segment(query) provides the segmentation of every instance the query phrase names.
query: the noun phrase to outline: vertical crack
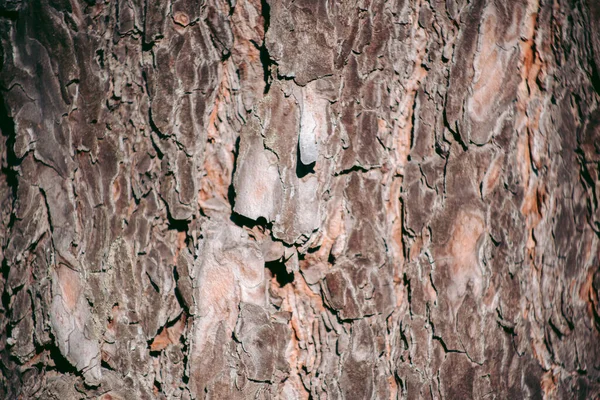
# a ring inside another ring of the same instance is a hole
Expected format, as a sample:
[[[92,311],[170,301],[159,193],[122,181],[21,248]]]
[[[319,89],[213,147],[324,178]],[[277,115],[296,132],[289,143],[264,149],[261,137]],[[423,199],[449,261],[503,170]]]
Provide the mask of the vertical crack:
[[[20,160],[17,157],[14,151],[14,146],[16,138],[15,125],[13,118],[9,115],[8,108],[4,96],[4,92],[0,96],[0,132],[5,138],[5,158],[0,160],[0,173],[5,177],[7,184],[12,190],[13,203],[12,207],[14,210],[14,202],[17,196],[18,185],[17,172],[15,168],[20,164]],[[14,213],[12,213],[9,228],[14,222]]]
[[[268,50],[266,44],[266,38],[267,32],[270,26],[270,6],[266,0],[261,0],[261,12],[263,17],[264,23],[264,33],[263,42],[261,46],[257,46],[260,53],[260,58],[263,68],[264,77],[265,85],[264,94],[268,93],[270,88],[272,79],[271,74],[271,66],[275,63],[271,58]]]

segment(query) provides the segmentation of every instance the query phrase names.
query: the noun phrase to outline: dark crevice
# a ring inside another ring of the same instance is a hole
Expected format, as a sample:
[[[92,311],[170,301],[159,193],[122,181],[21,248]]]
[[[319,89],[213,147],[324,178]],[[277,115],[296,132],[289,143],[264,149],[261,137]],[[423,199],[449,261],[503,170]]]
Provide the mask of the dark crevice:
[[[185,238],[185,242],[186,246],[190,246],[191,238],[189,234],[189,226],[191,221],[186,219],[177,219],[172,216],[171,211],[169,205],[166,200],[160,197],[164,204],[166,208],[167,212],[167,229],[185,233],[186,237]]]
[[[261,63],[263,67],[263,76],[265,83],[265,88],[263,94],[268,94],[272,81],[272,77],[271,73],[272,69],[272,65],[276,65],[275,61],[271,59],[269,52],[264,42],[260,45],[255,42],[251,40],[251,42],[259,52]]]
[[[452,349],[449,349],[444,341],[440,336],[434,335],[433,334],[432,338],[440,343],[445,353],[452,353],[463,354],[467,355],[468,354],[464,351]]]
[[[427,322],[431,328],[432,334],[432,338],[440,343],[445,353],[450,353],[465,354],[470,361],[474,362],[469,356],[466,351],[459,350],[455,349],[450,349],[445,342],[441,336],[435,334],[435,326],[432,320],[431,321],[430,308],[427,304]],[[460,342],[460,337],[459,340]]]
[[[410,137],[409,149],[412,150],[415,144],[415,125],[416,121],[417,105],[418,96],[419,92],[417,92],[413,101],[412,108],[411,122]]]
[[[187,304],[184,299],[179,286],[180,274],[178,273],[177,266],[173,266],[173,276],[175,280],[176,284],[175,289],[175,295],[176,299],[183,310],[188,314],[189,314],[189,310]]]
[[[497,247],[501,245],[502,243],[502,241],[495,239],[492,235],[492,234],[487,235],[489,236],[490,240],[495,247]]]
[[[590,79],[592,86],[596,92],[600,95],[600,74],[598,70],[598,67],[593,60],[590,61],[591,67],[591,74]]]
[[[458,125],[456,125],[456,130],[451,129],[449,125],[448,124],[448,129],[451,133],[455,141],[460,145],[464,152],[468,150],[468,146],[464,143],[461,136],[459,132]]]
[[[68,360],[62,355],[57,347],[53,345],[49,345],[47,349],[49,350],[50,357],[54,363],[54,367],[48,367],[48,369],[52,369],[64,374],[72,373],[71,374],[79,375],[79,374],[76,368],[70,364]],[[51,342],[54,343],[54,340]]]
[[[147,75],[145,71],[142,71],[142,77],[144,81],[145,85],[146,92],[148,96],[150,104],[148,104],[148,120],[151,130],[157,135],[159,139],[166,139],[168,136],[163,133],[154,122],[152,114],[152,108],[151,103],[152,93],[150,89],[150,84],[149,84]],[[155,141],[153,136],[151,135],[151,142],[153,147],[157,153],[159,159],[161,159],[165,156],[163,152]]]
[[[499,316],[496,320],[496,321],[499,327],[500,326],[505,333],[511,336],[516,336],[515,328],[514,324],[511,323],[503,319],[500,315],[499,311],[497,311]]]
[[[167,213],[168,223],[168,229],[175,230],[178,232],[185,232],[187,233],[189,226],[190,221],[186,220],[179,220],[175,219],[171,216],[170,212]]]
[[[264,21],[264,31],[265,37],[270,25],[270,5],[269,5],[267,0],[261,0],[261,11]]]
[[[446,199],[447,185],[447,175],[448,177],[447,170],[449,162],[449,151],[448,153],[448,157],[446,158],[445,159],[443,175],[443,194],[442,199],[444,200]]]
[[[142,51],[144,52],[151,51],[156,43],[155,40],[148,42],[147,43],[144,39],[142,42]],[[159,37],[155,38],[158,39],[162,38],[162,36],[161,36]]]
[[[439,342],[441,345],[445,353],[446,353],[455,352],[453,351],[448,349],[447,346],[442,338],[438,336],[434,335],[433,334],[433,339]]]
[[[294,280],[294,272],[288,272],[285,263],[281,261],[277,260],[276,261],[266,262],[265,266],[272,274],[276,279],[280,287],[283,287],[289,283],[292,283]]]
[[[158,393],[162,393],[162,386],[160,382],[155,379],[153,384],[154,386],[155,391]]]
[[[436,287],[434,283],[433,276],[433,275],[431,271],[429,275],[430,281],[430,283],[432,287],[435,292],[436,296],[436,298],[433,303],[435,304],[433,305],[437,304],[437,299],[439,295],[438,289]]]
[[[7,19],[15,21],[18,20],[19,14],[19,12],[14,10],[0,9],[0,19]]]
[[[152,280],[152,278],[148,272],[146,272],[146,274],[150,283],[154,290],[158,293],[160,293],[160,289],[156,283]]]
[[[235,204],[235,190],[233,182],[233,178],[237,169],[237,164],[239,152],[240,142],[240,137],[238,137],[235,143],[233,153],[234,159],[234,163],[231,178],[231,182],[228,188],[228,200],[231,206],[232,211]],[[233,218],[233,212],[232,215]]]
[[[247,227],[252,228],[258,225],[262,226],[266,226],[266,220],[262,216],[256,221],[243,215],[239,214],[235,212],[231,212],[230,221],[231,221],[238,226],[243,227],[243,226]]]
[[[443,121],[445,126],[452,135],[452,136],[457,143],[461,146],[464,151],[467,151],[468,149],[467,145],[463,142],[462,138],[459,131],[458,125],[459,124],[455,123],[455,129],[452,128],[447,118],[446,110],[444,107],[443,116]]]
[[[294,79],[296,77],[292,76],[280,75],[278,71],[276,74],[277,78],[277,80],[284,81],[292,81],[295,83],[296,83]],[[276,65],[278,64],[274,61],[272,62]]]
[[[311,163],[307,165],[303,164],[300,157],[300,145],[299,142],[297,146],[296,157],[296,173],[297,177],[301,179],[302,178],[311,173],[314,173],[314,167],[316,164],[316,162]]]
[[[407,336],[404,329],[403,330],[401,326],[400,330],[399,328],[400,338],[404,346],[404,350],[408,351],[410,348]],[[410,351],[408,354],[409,359],[410,361]]]
[[[412,309],[412,294],[410,280],[406,274],[406,272],[403,277],[403,282],[406,287],[407,291],[408,306],[409,312],[411,318],[411,320],[413,316]]]
[[[444,148],[440,142],[436,140],[434,146],[435,153],[439,155],[442,159],[447,159],[449,156],[449,150]]]
[[[108,370],[114,370],[114,369],[107,361],[103,360],[101,360],[101,367]]]
[[[548,321],[548,323],[551,329],[555,334],[558,338],[560,340],[562,340],[563,336],[564,336],[562,332],[556,327],[551,318]],[[550,349],[551,351],[551,348]]]
[[[2,309],[2,313],[8,313],[10,301],[10,296],[8,292],[6,286],[1,296]],[[6,258],[3,258],[1,267],[0,271],[0,275],[5,283],[8,281],[8,277],[10,269]],[[8,318],[8,314],[3,317]]]
[[[186,336],[185,334],[180,336],[181,352],[182,350],[183,356],[183,361],[184,371],[185,371],[189,368],[189,362],[190,364],[189,355],[189,347],[188,340],[186,340]],[[183,373],[182,380],[183,384],[187,386],[189,382],[189,376],[186,372]]]
[[[105,54],[103,49],[97,49],[96,52],[96,60],[101,69],[104,69],[105,65]]]
[[[153,119],[152,112],[152,107],[150,106],[148,110],[148,118],[149,124],[153,132],[155,132],[160,139],[166,139],[170,136],[164,134],[158,127],[154,121]]]
[[[269,52],[266,46],[266,35],[268,30],[270,26],[270,6],[266,0],[261,0],[261,12],[263,17],[264,23],[264,36],[262,45],[258,46],[257,47],[260,53],[260,58],[263,68],[264,77],[265,85],[264,94],[268,94],[271,84],[271,66],[276,63],[271,58]]]
[[[307,249],[307,254],[311,254],[315,253],[321,249],[321,244],[317,244],[315,247],[311,247]],[[331,254],[330,255],[331,257]]]
[[[151,138],[151,142],[152,146],[156,153],[159,160],[162,160],[164,156],[164,154],[155,142],[154,138],[152,136]]]
[[[263,66],[263,71],[265,83],[264,95],[269,92],[271,84],[271,66],[273,63],[271,59],[268,51],[264,43],[259,49],[260,53],[260,59]]]
[[[355,165],[350,168],[346,169],[345,169],[335,173],[334,176],[346,175],[351,173],[354,172],[359,172],[364,173],[370,171],[368,170],[379,168],[378,166],[368,167],[364,167],[359,165]]]
[[[336,261],[335,254],[334,256],[333,251],[330,251],[328,258],[328,262],[330,265],[334,265],[335,263],[335,259]]]
[[[8,186],[12,189],[13,201],[16,199],[18,184],[18,174],[14,168],[20,164],[21,160],[19,160],[14,151],[14,146],[16,137],[14,120],[9,116],[8,109],[3,94],[0,94],[0,128],[1,134],[5,137],[6,151],[6,164],[0,161],[0,171],[5,177]]]

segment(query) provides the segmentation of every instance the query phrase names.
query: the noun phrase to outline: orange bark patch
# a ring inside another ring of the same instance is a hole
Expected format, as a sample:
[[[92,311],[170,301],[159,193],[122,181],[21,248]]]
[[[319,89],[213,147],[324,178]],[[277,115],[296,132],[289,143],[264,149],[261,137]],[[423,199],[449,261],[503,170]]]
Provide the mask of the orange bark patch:
[[[120,196],[121,190],[121,186],[117,178],[113,183],[112,188],[112,196],[115,203]]]
[[[596,292],[593,287],[594,268],[590,268],[588,272],[586,279],[581,285],[579,292],[580,297],[586,304],[586,309],[591,319],[593,320],[597,311],[598,307],[598,297]]]
[[[61,292],[60,294],[64,302],[65,307],[69,310],[74,310],[76,306],[81,293],[81,285],[79,273],[61,264],[59,264],[56,271]]]
[[[179,11],[174,13],[173,17],[173,21],[177,24],[182,26],[185,27],[190,24],[189,23],[189,17],[186,13]]]
[[[224,169],[216,159],[212,156],[210,156],[205,163],[204,167],[206,174],[202,180],[202,185],[199,193],[200,205],[212,198],[219,197],[226,199],[227,197],[227,191],[230,184],[228,177],[226,177]]]
[[[177,246],[173,259],[173,263],[176,264],[181,250],[185,248],[186,246],[186,232],[181,231],[177,233]]]
[[[465,210],[460,212],[457,216],[450,234],[450,238],[439,256],[440,261],[447,259],[444,263],[449,269],[449,276],[452,282],[447,290],[446,295],[454,312],[460,304],[464,295],[470,286],[476,298],[482,295],[483,289],[482,273],[479,266],[478,253],[478,248],[480,240],[485,230],[485,223],[482,215],[478,212]]]
[[[476,259],[477,243],[484,230],[484,222],[482,217],[477,214],[469,212],[461,212],[456,219],[449,245],[449,252],[454,260],[454,264],[453,273],[460,274],[463,269],[472,264]]]
[[[497,156],[491,163],[484,177],[482,184],[481,192],[482,198],[485,198],[489,193],[493,191],[497,184],[501,174],[503,161],[505,159],[501,156]]]
[[[187,317],[183,313],[180,318],[171,326],[167,326],[162,329],[152,342],[150,346],[150,351],[159,351],[164,349],[170,344],[175,344],[179,342],[184,330],[186,322]]]
[[[228,68],[224,66],[222,77],[209,119],[207,130],[207,142],[206,156],[203,167],[205,173],[200,182],[200,188],[198,194],[198,202],[200,207],[204,209],[208,200],[215,198],[220,198],[226,201],[224,204],[228,203],[227,199],[228,191],[231,181],[232,171],[234,160],[233,154],[229,152],[227,160],[220,151],[223,145],[229,150],[233,151],[233,144],[227,144],[222,142],[219,131],[217,127],[219,123],[219,110],[227,103],[230,98],[229,93],[229,83]]]
[[[551,369],[542,375],[541,386],[544,393],[544,398],[549,398],[556,390],[556,385],[558,378],[553,373]]]

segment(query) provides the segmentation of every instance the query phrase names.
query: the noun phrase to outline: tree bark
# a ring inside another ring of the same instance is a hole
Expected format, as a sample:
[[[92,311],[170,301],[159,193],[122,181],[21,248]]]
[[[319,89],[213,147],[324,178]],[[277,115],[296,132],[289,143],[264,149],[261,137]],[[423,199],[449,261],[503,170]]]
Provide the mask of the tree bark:
[[[205,0],[30,0],[0,0],[1,71],[0,206],[0,399],[233,399],[240,398],[337,399],[598,398],[600,392],[600,4],[594,0],[393,0]]]

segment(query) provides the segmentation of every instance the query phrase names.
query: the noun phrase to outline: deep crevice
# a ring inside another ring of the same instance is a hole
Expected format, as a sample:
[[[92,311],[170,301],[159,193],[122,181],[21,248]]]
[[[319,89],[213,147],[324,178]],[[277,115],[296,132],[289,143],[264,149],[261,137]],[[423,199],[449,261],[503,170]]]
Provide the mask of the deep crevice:
[[[233,155],[234,157],[234,163],[231,176],[231,182],[228,188],[228,194],[227,192],[228,201],[231,206],[232,211],[234,208],[235,202],[235,193],[234,182],[233,184],[235,174],[237,169],[237,165],[239,153],[240,141],[239,135],[234,145]],[[232,219],[234,213],[232,212]]]
[[[548,323],[551,329],[558,338],[561,341],[564,336],[564,335],[553,322],[551,318],[548,321]]]
[[[153,48],[156,42],[156,40],[153,40],[149,42],[147,42],[144,40],[142,40],[142,52],[144,52],[151,51]],[[155,39],[159,39],[163,37],[161,36],[157,38]]]
[[[10,296],[5,287],[1,295],[2,311],[8,313],[10,301]],[[10,269],[6,258],[3,258],[0,270],[0,275],[5,283],[8,281],[8,277]],[[8,318],[8,314],[3,317]]]
[[[264,94],[268,94],[271,84],[271,66],[275,63],[271,58],[268,50],[266,46],[266,35],[268,30],[270,26],[270,6],[266,0],[261,0],[261,13],[263,17],[264,23],[264,32],[263,43],[257,47],[260,53],[260,58],[263,68],[264,77],[265,85]]]
[[[264,217],[260,217],[256,220],[254,220],[245,216],[232,211],[230,217],[230,221],[231,221],[238,226],[242,227],[244,226],[250,228],[254,228],[252,227],[259,226],[266,227],[268,224]]]
[[[449,349],[444,341],[441,337],[434,334],[432,337],[435,340],[439,342],[443,349],[445,353],[449,353],[464,354],[470,359],[465,351],[457,350],[453,349]]]
[[[153,288],[157,293],[159,293],[161,292],[159,287],[152,279],[152,278],[148,272],[146,272],[146,277],[147,275],[148,280]]]
[[[289,283],[292,283],[294,280],[294,272],[288,272],[285,263],[279,260],[274,261],[265,262],[265,267],[270,270],[272,274],[276,279],[280,287],[283,287]]]
[[[189,310],[186,303],[183,298],[180,288],[178,284],[180,279],[180,275],[177,269],[177,266],[173,266],[173,276],[175,280],[176,285],[175,286],[175,291],[174,289],[176,299],[181,307],[187,315],[188,313],[189,315]]]
[[[106,360],[102,359],[101,362],[101,368],[103,368],[109,370],[114,371],[114,369]]]
[[[189,225],[190,221],[186,220],[179,220],[175,219],[171,216],[170,212],[167,213],[168,225],[168,229],[172,230],[176,230],[178,232],[188,232]]]
[[[592,86],[596,92],[600,95],[600,74],[598,70],[598,68],[593,60],[590,61],[591,67],[591,74],[590,79]]]
[[[58,372],[66,374],[70,373],[76,375],[80,375],[75,367],[71,365],[67,359],[61,354],[57,346],[53,345],[50,345],[46,348],[49,352],[50,357],[53,361],[55,365],[47,368]],[[54,343],[54,340],[51,342]]]
[[[300,179],[311,173],[315,173],[314,168],[316,164],[316,161],[312,163],[308,164],[303,164],[301,160],[300,150],[300,146],[299,142],[298,142],[296,154],[296,174],[299,179]]]
[[[14,146],[16,138],[15,125],[13,118],[9,116],[8,110],[3,92],[0,96],[0,133],[5,137],[6,157],[6,165],[0,165],[0,171],[6,178],[7,185],[12,189],[13,200],[17,198],[18,181],[17,177],[18,175],[14,167],[18,166],[21,162],[14,152]]]
[[[446,110],[444,107],[443,114],[443,119],[444,125],[448,130],[451,134],[455,141],[462,147],[463,151],[467,151],[468,150],[468,146],[464,143],[459,131],[458,125],[459,124],[455,123],[455,128],[457,129],[452,129],[452,128],[447,118]]]
[[[507,334],[511,336],[516,336],[515,328],[514,324],[504,319],[501,314],[500,310],[497,309],[496,312],[497,312],[497,316],[496,321],[499,327]]]
[[[4,19],[8,19],[14,21],[18,20],[19,15],[19,11],[10,10],[4,9],[0,9],[0,18]]]
[[[368,167],[364,167],[360,165],[355,165],[351,167],[334,173],[334,176],[346,175],[351,173],[354,172],[359,172],[363,173],[367,172],[372,169],[381,168],[378,166]]]
[[[406,272],[403,277],[403,283],[406,287],[407,293],[408,305],[409,313],[412,320],[413,315],[412,310],[412,294],[410,280],[407,275]]]
[[[161,383],[157,380],[155,379],[153,384],[156,391],[156,392],[161,393],[162,393],[162,387]]]
[[[411,126],[410,132],[410,136],[409,151],[412,150],[415,144],[415,136],[416,132],[415,125],[416,121],[417,105],[419,91],[417,91],[413,100],[412,105]]]

